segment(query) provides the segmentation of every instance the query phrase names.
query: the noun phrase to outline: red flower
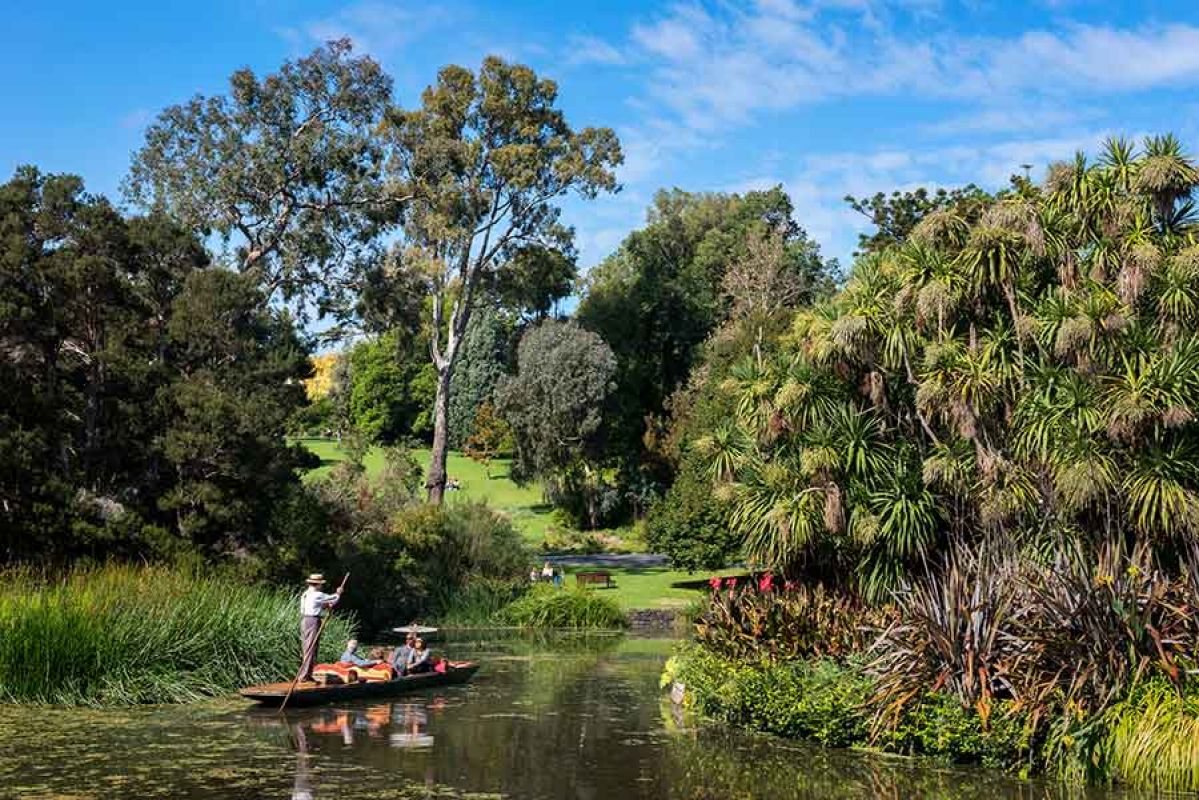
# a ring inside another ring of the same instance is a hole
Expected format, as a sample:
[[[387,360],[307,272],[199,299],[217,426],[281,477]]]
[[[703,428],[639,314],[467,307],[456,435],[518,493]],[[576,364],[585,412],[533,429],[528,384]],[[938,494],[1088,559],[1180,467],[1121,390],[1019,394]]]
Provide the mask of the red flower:
[[[720,589],[722,582],[722,578],[719,576],[712,576],[708,581],[709,585],[714,592]]]
[[[737,584],[737,577],[730,577],[725,580],[725,587],[730,589],[734,589]]]
[[[758,587],[759,591],[767,593],[771,592],[773,588],[773,577],[770,573],[766,573],[759,578],[758,583]]]

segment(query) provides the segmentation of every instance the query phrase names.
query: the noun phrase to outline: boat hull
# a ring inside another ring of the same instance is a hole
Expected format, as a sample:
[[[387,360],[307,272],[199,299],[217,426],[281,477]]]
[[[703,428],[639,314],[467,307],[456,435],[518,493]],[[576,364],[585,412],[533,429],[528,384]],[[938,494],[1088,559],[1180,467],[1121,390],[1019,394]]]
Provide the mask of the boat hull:
[[[463,662],[441,673],[433,672],[407,676],[390,681],[360,682],[345,684],[323,685],[312,682],[300,682],[287,701],[287,707],[313,706],[332,702],[388,697],[429,688],[466,683],[471,679],[480,666],[475,663]],[[239,693],[242,697],[253,700],[263,706],[276,707],[281,705],[291,689],[291,682],[260,685],[241,689]]]

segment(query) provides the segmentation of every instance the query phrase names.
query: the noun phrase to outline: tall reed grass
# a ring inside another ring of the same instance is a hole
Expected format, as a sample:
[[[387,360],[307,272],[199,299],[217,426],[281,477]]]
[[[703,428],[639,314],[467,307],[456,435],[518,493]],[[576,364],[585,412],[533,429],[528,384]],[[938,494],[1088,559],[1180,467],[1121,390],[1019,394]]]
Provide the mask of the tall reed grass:
[[[51,581],[24,570],[2,573],[5,589],[0,595],[0,701],[66,704],[120,704],[185,702],[229,692],[247,684],[286,679],[294,675],[299,659],[297,596],[288,593],[160,567],[109,566],[72,572]],[[320,657],[335,659],[339,647],[352,632],[353,619],[335,615],[326,626]]]
[[[611,629],[624,627],[628,624],[625,616],[617,601],[584,589],[560,589],[546,585],[539,585],[503,608],[497,615],[498,621],[504,624],[530,628],[597,629]]]
[[[1180,696],[1174,688],[1164,683],[1154,682],[1136,696],[1114,706],[1106,712],[1108,726],[1106,740],[1100,746],[1107,769],[1107,778],[1123,785],[1166,792],[1193,792],[1199,789],[1199,709],[1194,698]]]

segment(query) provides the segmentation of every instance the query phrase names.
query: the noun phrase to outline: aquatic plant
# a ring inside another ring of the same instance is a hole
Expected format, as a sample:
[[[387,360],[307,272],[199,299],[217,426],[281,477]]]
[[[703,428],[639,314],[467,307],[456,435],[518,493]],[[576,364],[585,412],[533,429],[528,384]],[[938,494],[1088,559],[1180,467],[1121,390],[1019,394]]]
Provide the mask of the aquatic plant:
[[[298,666],[298,602],[293,594],[161,567],[109,566],[74,571],[50,580],[27,570],[5,572],[4,583],[10,588],[0,596],[0,701],[69,704],[118,704],[183,702],[226,693],[247,684],[288,679]],[[328,623],[322,642],[321,658],[332,659],[353,628],[353,618],[336,614]]]
[[[627,623],[624,613],[615,600],[586,589],[559,589],[545,585],[538,585],[500,611],[496,620],[504,624],[533,628],[581,628],[608,629],[625,627]]]
[[[1199,787],[1199,708],[1194,699],[1181,696],[1174,687],[1162,681],[1152,681],[1133,697],[1114,706],[1107,712],[1104,727],[1106,735],[1099,747],[1101,754],[1100,762],[1105,764],[1108,777],[1122,784],[1170,792],[1194,790]]]

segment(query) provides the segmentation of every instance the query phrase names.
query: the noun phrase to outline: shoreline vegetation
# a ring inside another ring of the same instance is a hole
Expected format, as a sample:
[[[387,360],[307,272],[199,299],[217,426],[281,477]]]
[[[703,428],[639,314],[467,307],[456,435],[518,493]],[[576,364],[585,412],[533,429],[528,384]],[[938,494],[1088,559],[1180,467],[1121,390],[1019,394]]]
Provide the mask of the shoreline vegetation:
[[[1032,712],[1012,701],[998,701],[985,721],[974,709],[965,708],[944,692],[923,692],[891,726],[874,731],[871,704],[879,685],[860,661],[841,663],[827,659],[753,663],[724,658],[693,644],[685,645],[668,661],[661,680],[663,686],[684,685],[684,704],[707,718],[787,738],[804,740],[827,747],[852,748],[927,759],[935,763],[975,765],[1002,770],[1022,778],[1048,777],[1072,784],[1112,785],[1166,792],[1199,791],[1199,699],[1180,694],[1162,680],[1150,679],[1132,688],[1127,697],[1090,719],[1080,713],[1073,723],[1048,730],[1038,729]]]
[[[189,702],[230,693],[242,686],[271,681],[294,674],[298,661],[298,593],[255,586],[222,577],[203,577],[182,569],[114,565],[74,569],[59,578],[45,579],[28,569],[4,572],[6,591],[0,598],[0,702],[76,705],[118,705]],[[356,622],[344,613],[335,613],[326,625],[319,658],[333,660],[352,633]]]
[[[1022,777],[1045,776],[1071,783],[1112,784],[1163,791],[1199,791],[1199,697],[1192,679],[1196,651],[1194,609],[1199,608],[1199,586],[1194,569],[1183,563],[1180,578],[1159,570],[1145,549],[1108,545],[1093,553],[1076,552],[1048,564],[992,544],[976,552],[956,549],[942,569],[912,583],[889,604],[869,605],[844,590],[777,581],[767,573],[750,582],[714,577],[706,604],[695,616],[695,635],[666,664],[660,683],[704,716],[765,732],[831,747],[850,747],[1002,769]]]

